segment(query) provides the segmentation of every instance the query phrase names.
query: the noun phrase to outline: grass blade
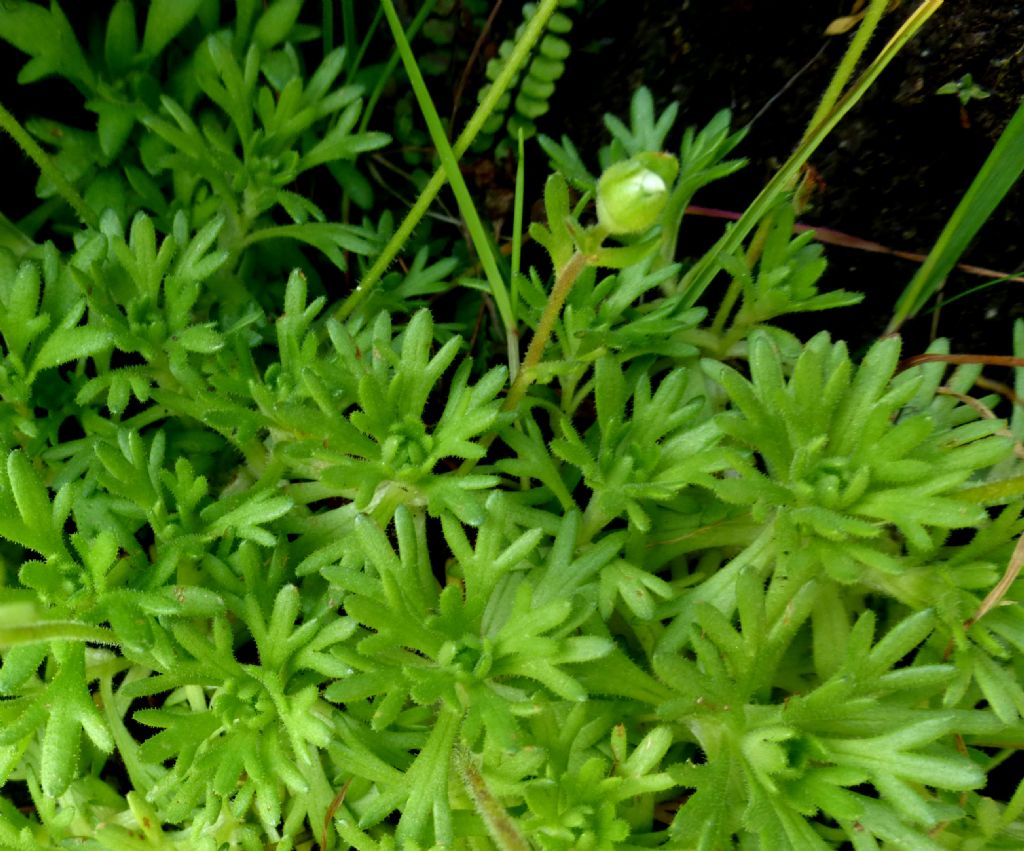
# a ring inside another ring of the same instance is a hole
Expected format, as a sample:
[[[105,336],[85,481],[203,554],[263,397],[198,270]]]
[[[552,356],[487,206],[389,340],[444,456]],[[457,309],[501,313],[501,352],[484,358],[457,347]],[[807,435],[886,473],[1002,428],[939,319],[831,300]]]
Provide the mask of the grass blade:
[[[735,252],[763,217],[774,207],[780,196],[790,188],[797,173],[838,123],[866,93],[882,71],[909,40],[941,5],[942,0],[926,0],[914,11],[847,92],[839,100],[830,114],[806,133],[798,147],[749,206],[739,219],[686,274],[679,285],[685,291],[684,302],[686,306],[693,306],[721,269],[721,257]]]
[[[1024,103],[1022,103],[1007,126],[947,223],[924,263],[918,270],[898,300],[893,317],[887,329],[887,333],[895,332],[908,319],[919,312],[936,291],[957,262],[983,224],[991,215],[1024,170]]]
[[[462,215],[487,278],[507,336],[514,334],[515,322],[507,289],[496,260],[492,242],[488,236],[459,167],[458,158],[452,148],[405,34],[391,0],[380,0],[422,113],[426,121],[433,142],[441,161],[445,175],[454,192]]]

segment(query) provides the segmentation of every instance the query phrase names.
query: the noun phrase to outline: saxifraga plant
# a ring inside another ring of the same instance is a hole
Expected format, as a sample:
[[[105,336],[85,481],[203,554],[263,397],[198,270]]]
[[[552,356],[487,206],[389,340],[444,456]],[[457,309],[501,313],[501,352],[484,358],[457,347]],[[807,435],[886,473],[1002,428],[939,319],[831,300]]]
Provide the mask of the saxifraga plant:
[[[792,207],[780,197],[758,252],[712,258],[734,278],[726,308],[695,307],[676,257],[680,221],[694,192],[743,165],[727,158],[740,141],[724,112],[665,154],[677,109],[657,114],[649,91],[636,92],[628,123],[612,117],[596,177],[569,138],[541,140],[556,168],[545,189],[546,222],[530,227],[553,271],[506,266],[516,326],[533,335],[521,364],[482,363],[479,335],[500,339],[504,325],[478,306],[490,298],[435,229],[415,238],[413,264],[376,279],[346,313],[335,311],[336,272],[366,265],[393,217],[358,158],[388,140],[355,128],[376,42],[346,30],[344,52],[303,22],[301,2],[155,2],[142,6],[118,0],[88,38],[79,39],[58,6],[15,1],[0,7],[0,36],[31,56],[21,82],[59,73],[74,82],[98,117],[95,131],[29,121],[26,150],[43,165],[38,212],[5,226],[0,272],[0,849],[503,849],[1015,849],[1024,845],[1024,787],[998,789],[994,769],[1018,763],[1024,705],[1019,568],[1021,413],[1008,425],[991,415],[997,396],[970,397],[981,367],[926,363],[901,370],[898,338],[878,341],[859,363],[824,333],[804,344],[771,323],[783,314],[850,304],[855,294],[819,291],[826,262],[809,236],[792,236]],[[337,186],[332,213],[302,194],[307,171]],[[337,220],[348,201],[367,213],[359,227]],[[340,20],[353,26],[356,7],[343,1]],[[76,228],[63,201],[88,222]]]

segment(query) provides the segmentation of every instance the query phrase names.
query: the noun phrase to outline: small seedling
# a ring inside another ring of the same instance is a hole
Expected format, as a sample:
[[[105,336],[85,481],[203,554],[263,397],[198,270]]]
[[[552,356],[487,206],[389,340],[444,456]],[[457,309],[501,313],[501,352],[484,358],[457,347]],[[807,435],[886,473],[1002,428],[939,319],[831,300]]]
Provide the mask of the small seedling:
[[[965,107],[973,100],[986,99],[991,96],[990,92],[974,82],[973,77],[970,73],[966,73],[959,80],[951,81],[938,88],[935,94],[944,95],[956,95],[960,102],[961,106]]]

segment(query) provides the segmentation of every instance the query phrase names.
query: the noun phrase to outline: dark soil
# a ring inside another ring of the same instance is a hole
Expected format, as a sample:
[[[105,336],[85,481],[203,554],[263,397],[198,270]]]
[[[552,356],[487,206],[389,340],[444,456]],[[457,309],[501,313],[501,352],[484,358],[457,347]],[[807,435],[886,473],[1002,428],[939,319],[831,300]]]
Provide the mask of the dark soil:
[[[599,116],[606,110],[625,117],[631,92],[641,84],[651,88],[660,106],[679,100],[683,124],[703,125],[719,108],[730,107],[736,128],[754,122],[739,151],[751,164],[738,175],[707,188],[695,201],[701,205],[741,211],[795,146],[850,38],[823,35],[831,20],[850,12],[850,3],[807,0],[734,0],[669,3],[658,0],[608,0],[581,18],[573,35],[574,51],[557,93],[549,133],[562,133],[565,126],[584,151],[583,127],[590,127],[603,140]],[[823,182],[803,220],[902,250],[926,253],[1024,95],[1024,2],[947,0],[810,161]],[[917,267],[911,261],[830,246],[827,286],[866,292],[862,307],[809,315],[794,329],[804,334],[824,327],[860,346],[884,330],[894,303]],[[967,297],[939,314],[936,330],[960,352],[1010,352],[1012,321],[1024,315],[1019,283],[1004,283]],[[1024,267],[1024,187],[1022,183],[1006,198],[963,259],[968,263],[1010,273]],[[967,73],[991,95],[971,102],[962,113],[957,97],[937,94],[935,90]],[[867,55],[872,57],[916,5],[906,0],[884,19]],[[922,349],[933,332],[931,315],[906,325],[907,354]],[[957,271],[946,283],[947,298],[986,281]],[[687,227],[689,236],[702,230],[708,240],[721,232],[720,221]]]

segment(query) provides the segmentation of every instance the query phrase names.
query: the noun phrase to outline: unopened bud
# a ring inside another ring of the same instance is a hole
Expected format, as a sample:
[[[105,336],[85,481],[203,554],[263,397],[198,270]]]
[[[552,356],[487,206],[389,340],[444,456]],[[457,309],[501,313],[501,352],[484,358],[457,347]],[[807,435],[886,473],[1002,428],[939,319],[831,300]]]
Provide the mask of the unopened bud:
[[[612,235],[632,234],[646,230],[657,222],[668,200],[671,185],[678,171],[678,163],[675,157],[661,153],[643,153],[625,161],[614,164],[603,172],[598,182],[596,196],[598,222]]]

